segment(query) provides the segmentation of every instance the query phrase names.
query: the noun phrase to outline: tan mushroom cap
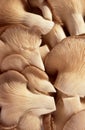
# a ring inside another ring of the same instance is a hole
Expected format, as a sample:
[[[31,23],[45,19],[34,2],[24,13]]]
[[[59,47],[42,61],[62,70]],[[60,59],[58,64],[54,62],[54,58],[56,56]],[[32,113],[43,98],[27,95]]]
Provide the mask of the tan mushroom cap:
[[[85,58],[84,56],[85,40],[84,36],[76,36],[72,37],[69,37],[62,41],[60,44],[56,45],[48,55],[46,59],[45,66],[48,73],[53,74],[57,72],[55,71],[58,71],[58,75],[55,82],[54,86],[62,92],[68,95],[72,96],[79,95],[80,97],[84,97],[85,95],[85,90],[84,92],[85,86],[85,75],[84,64]]]
[[[29,65],[29,64],[26,59],[22,56],[17,54],[14,54],[10,55],[4,58],[4,60],[2,62],[1,67],[1,71],[11,70],[14,69],[12,70],[22,71],[25,67],[25,66]]]
[[[15,26],[11,26],[5,30],[2,34],[0,38],[2,38],[0,39],[4,41],[4,42],[1,47],[1,50],[2,51],[4,52],[2,53],[1,51],[1,58],[0,56],[1,60],[3,57],[3,60],[5,56],[6,57],[8,55],[12,54],[16,54],[16,53],[21,55],[24,59],[25,57],[25,62],[21,64],[25,64],[23,66],[27,65],[26,64],[26,61],[28,65],[30,64],[35,66],[43,70],[45,69],[43,64],[39,50],[39,47],[41,43],[41,38],[39,32],[36,32],[36,30],[33,30],[29,28],[29,29],[24,27],[24,26],[17,25]],[[17,57],[15,58],[18,58],[21,62],[21,58]],[[7,52],[3,51],[3,50],[5,49],[6,51]],[[7,50],[5,48],[7,47]],[[6,63],[6,60],[5,61]]]
[[[68,120],[64,126],[63,130],[84,130],[85,128],[85,110],[84,110],[82,111],[81,111],[74,115]]]
[[[55,105],[53,97],[48,96],[41,94],[35,94],[31,93],[27,87],[27,81],[23,75],[16,71],[14,71],[10,70],[0,75],[0,98],[1,114],[1,119],[0,119],[3,123],[7,125],[7,126],[17,124],[21,116],[25,113],[25,111],[33,112],[36,116],[38,116],[49,113],[56,110]]]
[[[23,73],[26,77],[28,81],[28,87],[32,92],[39,93],[46,93],[47,94],[51,92],[53,93],[57,91],[55,90],[53,85],[51,84],[47,75],[45,72],[37,68],[32,66],[27,66],[29,67],[26,67],[24,71],[23,72]]]

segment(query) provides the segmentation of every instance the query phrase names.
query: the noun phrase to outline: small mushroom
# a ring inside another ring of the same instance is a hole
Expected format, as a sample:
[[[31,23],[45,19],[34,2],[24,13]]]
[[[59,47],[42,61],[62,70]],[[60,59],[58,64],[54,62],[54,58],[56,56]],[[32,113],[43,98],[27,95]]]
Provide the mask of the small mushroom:
[[[45,93],[43,94],[47,93],[45,94],[51,93],[55,93],[56,92],[53,85],[51,84],[46,73],[43,71],[37,68],[32,66],[27,66],[29,67],[26,67],[24,71],[23,72],[23,73],[26,77],[28,81],[28,87],[32,92],[39,93]]]
[[[20,119],[26,111],[34,113],[36,116],[40,117],[41,115],[49,113],[55,110],[55,105],[53,97],[47,96],[43,94],[34,94],[29,91],[29,89],[27,89],[27,81],[23,75],[16,71],[14,71],[10,70],[0,75],[0,99],[1,113],[0,120],[5,124],[8,126],[17,124]]]
[[[71,36],[72,35],[78,35],[84,33],[85,33],[85,25],[84,18],[83,18],[85,15],[85,7],[84,9],[85,1],[83,0],[75,0],[77,1],[69,0],[70,1],[66,0],[47,0],[50,5],[51,8],[53,13],[54,19],[56,15],[57,15],[68,29],[68,30]]]
[[[79,36],[75,36],[73,37],[69,37],[65,39],[60,43],[54,47],[50,53],[48,54],[45,62],[45,66],[48,73],[53,74],[57,72],[58,70],[58,77],[56,74],[56,78],[57,77],[55,82],[54,85],[57,89],[65,94],[72,96],[79,95],[80,97],[84,97],[85,95],[85,79],[85,72],[84,68],[85,68],[84,64],[85,58],[85,37]]]
[[[85,128],[85,110],[84,110],[82,111],[81,111],[75,114],[68,120],[64,126],[63,130],[84,130]]]
[[[1,52],[0,52],[3,59],[8,55],[10,56],[10,53],[14,55],[15,54],[17,53],[22,56],[26,60],[24,64],[27,62],[28,64],[33,65],[43,70],[45,70],[42,59],[41,60],[41,56],[39,50],[39,49],[41,42],[41,40],[40,33],[35,30],[28,28],[30,29],[23,27],[25,26],[15,25],[16,26],[11,26],[5,30],[2,34],[0,38],[4,41],[3,46],[2,50],[3,48],[5,51]],[[5,48],[8,46],[10,49],[9,53],[7,49],[7,53],[6,54],[6,50]],[[7,60],[3,61],[6,62],[6,61]],[[7,44],[4,44],[5,43]],[[5,68],[6,70],[6,67]]]
[[[21,0],[16,1],[16,0],[15,1],[9,0],[8,1],[4,0],[5,1],[1,1],[0,6],[0,25],[14,24],[19,23],[20,25],[20,23],[26,26],[36,28],[36,30],[39,30],[42,34],[46,34],[51,30],[54,25],[55,24],[51,21],[45,19],[41,16],[36,14],[30,13],[32,12],[27,12],[25,9],[25,5],[26,7],[28,3],[25,1],[24,2]]]

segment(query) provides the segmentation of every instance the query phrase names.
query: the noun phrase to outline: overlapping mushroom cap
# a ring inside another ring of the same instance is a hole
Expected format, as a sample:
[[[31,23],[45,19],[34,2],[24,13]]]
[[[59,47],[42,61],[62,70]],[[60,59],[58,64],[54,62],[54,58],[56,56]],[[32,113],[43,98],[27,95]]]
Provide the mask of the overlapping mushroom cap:
[[[27,121],[31,120],[32,123],[35,124],[37,123],[36,129],[40,128],[41,126],[40,116],[44,114],[50,113],[51,112],[56,110],[55,105],[54,98],[50,96],[49,97],[49,93],[53,93],[56,92],[53,86],[49,81],[47,74],[44,71],[44,67],[42,59],[40,53],[39,49],[41,42],[41,40],[40,33],[35,30],[29,28],[29,29],[21,25],[13,25],[4,29],[4,33],[3,31],[1,32],[0,41],[0,68],[1,73],[0,76],[0,96],[1,116],[1,123],[3,123],[7,126],[15,125],[17,124],[19,128],[23,129],[24,130],[23,125],[25,125]],[[30,129],[30,125],[26,125],[26,130]],[[34,124],[31,129],[31,130],[34,129]],[[25,123],[21,126],[21,122]]]

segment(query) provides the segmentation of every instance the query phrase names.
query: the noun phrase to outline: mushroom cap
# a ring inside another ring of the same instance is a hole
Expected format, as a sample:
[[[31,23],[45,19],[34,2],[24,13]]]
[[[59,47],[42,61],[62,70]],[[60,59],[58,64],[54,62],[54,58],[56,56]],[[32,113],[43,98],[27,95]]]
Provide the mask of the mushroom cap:
[[[84,88],[85,84],[84,80],[85,78],[85,67],[84,63],[85,57],[84,58],[85,41],[85,37],[79,36],[72,36],[74,37],[69,37],[60,42],[59,44],[55,46],[52,50],[47,56],[45,63],[46,71],[51,74],[53,74],[57,72],[58,70],[58,75],[55,82],[54,86],[62,92],[68,95],[73,96],[78,95],[82,97],[85,96],[85,90],[84,92],[85,86]]]
[[[84,110],[82,111],[81,111],[73,115],[66,123],[63,128],[63,130],[84,130],[85,128],[85,110]]]
[[[12,70],[16,70],[20,72],[21,71],[25,68],[25,66],[29,65],[29,64],[26,59],[22,56],[18,54],[11,54],[13,55],[9,55],[4,58],[1,64],[1,71],[4,72],[2,71]]]
[[[23,72],[23,73],[26,77],[28,81],[28,87],[32,92],[39,93],[44,93],[45,94],[52,93],[56,92],[56,91],[53,85],[51,84],[47,75],[45,72],[33,66],[29,66],[25,68]]]
[[[0,101],[1,111],[1,115],[0,120],[5,124],[8,126],[10,125],[14,125],[18,122],[20,118],[25,112],[26,111],[33,112],[36,116],[40,116],[44,114],[51,113],[49,112],[55,111],[55,103],[53,97],[48,96],[43,94],[33,94],[32,91],[31,93],[27,87],[27,81],[25,77],[21,74],[19,72],[10,70],[0,75]]]
[[[29,29],[25,27],[20,25],[15,25],[17,26],[13,25],[15,26],[11,26],[8,28],[2,33],[1,38],[10,49],[11,50],[10,53],[7,53],[9,54],[12,53],[10,54],[15,54],[17,53],[24,57],[28,63],[29,64],[33,65],[37,67],[38,67],[43,70],[45,69],[40,55],[39,49],[40,43],[41,45],[41,40],[39,32],[33,31],[33,30],[29,28]],[[4,57],[8,55],[5,53],[5,54],[2,55],[6,55]],[[6,45],[2,46],[5,48],[4,46]]]

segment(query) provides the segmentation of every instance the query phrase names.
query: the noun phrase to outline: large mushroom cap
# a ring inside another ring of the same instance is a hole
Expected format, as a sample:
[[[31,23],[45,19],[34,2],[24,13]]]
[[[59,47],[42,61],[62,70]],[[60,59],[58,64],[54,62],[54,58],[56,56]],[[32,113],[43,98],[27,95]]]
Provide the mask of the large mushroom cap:
[[[48,55],[46,59],[45,65],[46,67],[47,72],[51,74],[56,73],[56,71],[58,71],[58,75],[55,82],[54,86],[62,92],[68,95],[69,95],[73,96],[78,95],[82,97],[85,96],[85,90],[84,92],[85,86],[85,68],[84,70],[85,66],[84,62],[85,60],[84,52],[85,50],[85,37],[79,36],[75,36],[73,37],[69,37],[62,41],[60,44],[56,45]]]

